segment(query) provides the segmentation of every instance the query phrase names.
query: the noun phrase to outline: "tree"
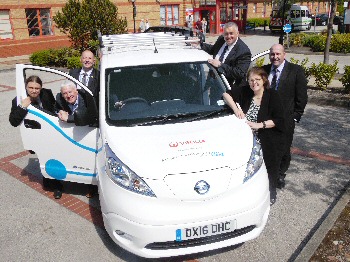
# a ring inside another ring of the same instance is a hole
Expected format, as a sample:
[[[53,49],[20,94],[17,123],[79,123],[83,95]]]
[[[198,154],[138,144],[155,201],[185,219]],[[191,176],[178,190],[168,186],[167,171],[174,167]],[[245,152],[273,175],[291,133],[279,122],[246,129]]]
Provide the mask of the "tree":
[[[329,53],[331,41],[333,30],[333,22],[337,5],[342,5],[344,4],[344,0],[330,0],[330,2],[329,2],[331,7],[329,21],[327,25],[327,36],[324,54],[324,59],[323,63],[325,64],[329,64]]]
[[[60,10],[53,19],[60,31],[68,35],[72,43],[72,46],[82,51],[88,47],[90,40],[97,40],[97,30],[101,31],[102,34],[121,34],[127,32],[127,23],[126,18],[118,18],[118,8],[113,3],[108,0],[69,0],[63,8],[61,13]]]

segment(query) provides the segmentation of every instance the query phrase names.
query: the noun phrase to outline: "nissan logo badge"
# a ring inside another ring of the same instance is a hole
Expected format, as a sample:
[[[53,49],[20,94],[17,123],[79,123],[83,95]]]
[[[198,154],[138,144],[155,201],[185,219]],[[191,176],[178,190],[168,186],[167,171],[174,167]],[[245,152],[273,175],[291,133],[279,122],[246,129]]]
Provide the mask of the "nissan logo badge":
[[[202,195],[206,194],[209,190],[210,189],[210,185],[205,181],[203,180],[201,180],[197,182],[194,188],[194,189],[198,194]]]

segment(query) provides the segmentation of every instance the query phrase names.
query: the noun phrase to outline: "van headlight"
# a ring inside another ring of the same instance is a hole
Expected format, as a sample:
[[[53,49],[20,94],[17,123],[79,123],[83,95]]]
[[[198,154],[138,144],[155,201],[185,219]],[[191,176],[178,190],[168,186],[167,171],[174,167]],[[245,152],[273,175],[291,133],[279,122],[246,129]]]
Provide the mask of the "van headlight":
[[[107,174],[113,182],[122,187],[133,192],[147,196],[156,197],[154,193],[142,178],[141,178],[120,160],[113,152],[106,143],[106,168]]]
[[[255,173],[259,170],[263,162],[263,155],[261,147],[261,145],[257,140],[255,135],[254,134],[253,142],[253,146],[250,158],[247,165],[244,178],[243,183],[247,182],[249,179],[253,177]]]

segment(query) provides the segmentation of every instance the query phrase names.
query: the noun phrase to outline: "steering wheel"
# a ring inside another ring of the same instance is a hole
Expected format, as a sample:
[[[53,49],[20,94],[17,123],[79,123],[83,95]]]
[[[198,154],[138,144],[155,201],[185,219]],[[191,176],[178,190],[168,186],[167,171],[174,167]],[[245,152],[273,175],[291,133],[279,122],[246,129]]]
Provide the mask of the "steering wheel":
[[[122,101],[123,104],[138,102],[147,103],[148,105],[148,101],[143,98],[139,97],[130,97],[132,98],[128,98]]]
[[[136,103],[140,104],[138,106],[138,107],[142,104],[144,108],[146,106],[144,105],[150,106],[150,105],[147,100],[143,99],[145,98],[137,97],[130,97],[132,98],[128,98],[122,101],[119,101],[114,104],[114,107],[119,110],[120,110],[129,104]]]

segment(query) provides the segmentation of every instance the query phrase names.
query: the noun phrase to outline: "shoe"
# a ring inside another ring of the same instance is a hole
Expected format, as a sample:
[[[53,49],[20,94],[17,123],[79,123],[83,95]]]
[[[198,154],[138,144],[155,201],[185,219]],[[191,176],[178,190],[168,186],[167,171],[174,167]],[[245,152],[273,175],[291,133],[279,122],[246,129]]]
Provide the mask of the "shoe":
[[[274,203],[275,205],[276,199],[276,198],[270,198],[270,205],[271,207]]]
[[[89,185],[88,187],[88,191],[86,195],[84,195],[88,198],[92,198],[96,193],[97,195],[97,187],[93,185]]]
[[[283,174],[281,175],[280,175],[278,179],[277,188],[282,189],[285,187],[285,176],[287,175]]]
[[[50,189],[51,185],[50,181],[52,180],[44,177],[43,178],[43,185],[44,189]]]
[[[270,206],[271,206],[276,202],[277,196],[276,188],[274,187],[270,187]]]
[[[55,190],[53,195],[55,199],[60,199],[62,196],[62,191],[57,189],[58,190]]]

